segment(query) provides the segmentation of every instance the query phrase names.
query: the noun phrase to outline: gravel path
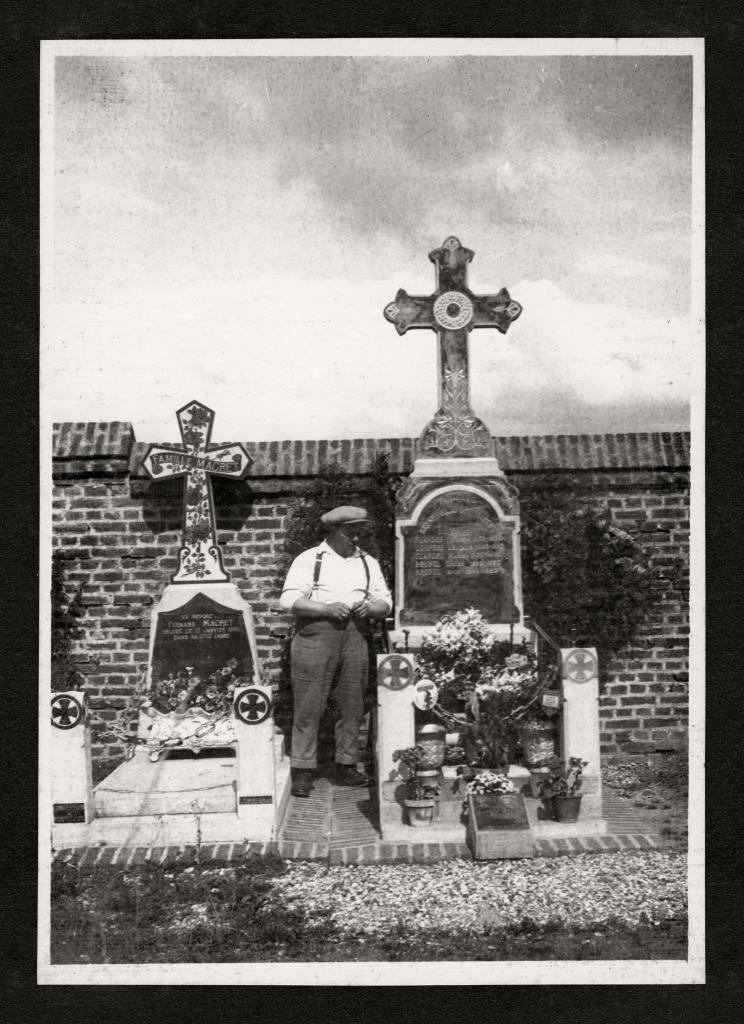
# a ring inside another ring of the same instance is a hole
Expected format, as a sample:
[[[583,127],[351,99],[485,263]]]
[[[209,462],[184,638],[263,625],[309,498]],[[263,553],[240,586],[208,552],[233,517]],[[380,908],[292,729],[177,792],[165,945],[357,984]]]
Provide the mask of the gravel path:
[[[630,925],[646,920],[655,923],[687,913],[687,863],[684,854],[656,852],[603,854],[483,863],[457,860],[430,865],[354,866],[329,867],[308,862],[292,862],[288,873],[271,881],[275,891],[287,905],[305,909],[311,917],[314,911],[326,912],[339,929],[348,934],[384,934],[400,922],[410,929],[462,929],[470,931],[518,924],[526,918],[538,924],[559,920],[575,927],[587,927],[614,919]]]

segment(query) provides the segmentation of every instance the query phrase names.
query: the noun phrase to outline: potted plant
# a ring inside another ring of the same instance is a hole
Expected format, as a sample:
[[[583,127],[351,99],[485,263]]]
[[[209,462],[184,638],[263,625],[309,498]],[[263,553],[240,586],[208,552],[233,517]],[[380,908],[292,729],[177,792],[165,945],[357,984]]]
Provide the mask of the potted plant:
[[[546,804],[550,808],[554,821],[567,823],[577,821],[579,813],[582,794],[578,792],[582,784],[582,773],[588,762],[576,757],[570,757],[565,765],[559,764],[551,769],[548,775],[540,784],[540,794]]]
[[[409,826],[422,827],[432,824],[436,799],[440,787],[429,777],[417,773],[426,753],[420,745],[416,746],[393,751],[393,760],[400,763],[398,770],[406,785],[406,796],[403,801],[407,811]]]

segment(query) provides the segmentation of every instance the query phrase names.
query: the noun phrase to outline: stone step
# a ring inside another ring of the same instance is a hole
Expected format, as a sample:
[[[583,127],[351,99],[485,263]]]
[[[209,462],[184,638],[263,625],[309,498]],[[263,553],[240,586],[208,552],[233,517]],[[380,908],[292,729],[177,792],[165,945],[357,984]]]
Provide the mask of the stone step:
[[[100,818],[183,814],[236,813],[236,762],[234,758],[196,756],[192,759],[171,759],[166,755],[155,763],[150,762],[143,747],[141,755],[123,763],[96,787],[94,794],[95,815]]]

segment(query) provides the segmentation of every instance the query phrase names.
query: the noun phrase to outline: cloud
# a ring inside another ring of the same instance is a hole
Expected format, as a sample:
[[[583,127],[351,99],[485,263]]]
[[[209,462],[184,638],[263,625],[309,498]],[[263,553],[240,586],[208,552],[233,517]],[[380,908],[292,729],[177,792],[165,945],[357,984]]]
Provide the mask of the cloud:
[[[577,267],[579,271],[586,274],[617,278],[647,278],[655,280],[661,280],[669,276],[668,270],[662,266],[626,257],[613,253],[595,253],[587,255],[580,260]]]
[[[682,66],[540,59],[179,59],[61,62],[58,80],[55,219],[57,307],[45,365],[56,419],[134,419],[138,435],[164,440],[173,434],[175,409],[194,396],[217,408],[226,437],[416,436],[436,407],[436,336],[420,330],[399,338],[380,312],[400,288],[426,296],[434,290],[434,270],[426,254],[453,232],[475,253],[468,284],[479,295],[506,285],[525,311],[506,336],[476,330],[471,337],[473,407],[496,433],[541,433],[548,422],[576,430],[657,420],[685,418],[693,333],[686,319],[689,287],[689,121]]]
[[[498,338],[484,349],[476,331],[471,334],[474,400],[498,409],[503,398],[513,392],[533,396],[533,430],[539,417],[539,395],[557,390],[564,395],[563,406],[570,395],[579,410],[627,404],[687,406],[690,392],[690,370],[693,348],[697,340],[689,319],[652,317],[642,311],[601,304],[587,304],[571,298],[550,281],[523,281],[510,288],[510,293],[521,302],[525,310],[504,339]],[[498,432],[509,432],[507,423],[501,421]]]
[[[43,378],[52,389],[53,419],[133,419],[138,437],[163,440],[172,435],[174,410],[194,396],[219,411],[222,437],[257,439],[417,436],[437,406],[437,339],[433,331],[412,331],[400,338],[381,312],[396,290],[391,277],[350,285],[343,277],[331,276],[323,279],[264,277],[254,282],[248,300],[243,284],[205,281],[188,289],[117,289],[95,303],[60,298],[53,342],[44,353]],[[571,299],[549,281],[523,281],[510,289],[525,310],[506,336],[480,329],[470,334],[472,407],[496,434],[595,431],[611,412],[615,429],[633,429],[639,415],[661,427],[665,412],[683,419],[688,399],[691,328],[683,321],[664,321],[610,307],[588,306]]]

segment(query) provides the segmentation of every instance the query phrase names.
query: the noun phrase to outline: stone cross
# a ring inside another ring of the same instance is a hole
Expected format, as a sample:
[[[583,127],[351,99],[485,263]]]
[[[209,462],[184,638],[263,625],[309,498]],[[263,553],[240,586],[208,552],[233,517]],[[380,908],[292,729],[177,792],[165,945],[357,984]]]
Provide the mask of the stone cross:
[[[450,236],[441,246],[429,253],[429,259],[436,265],[436,291],[428,297],[409,296],[404,289],[398,290],[395,300],[384,308],[384,316],[402,336],[408,329],[427,328],[436,330],[439,338],[439,408],[419,438],[419,450],[429,457],[481,457],[493,455],[493,441],[487,426],[471,411],[469,394],[468,334],[473,328],[494,327],[503,334],[522,311],[521,305],[511,299],[505,287],[494,295],[476,296],[467,288],[467,267],[475,252],[461,246],[457,238]]]
[[[142,462],[151,480],[162,480],[180,476],[185,476],[184,499],[183,540],[179,556],[179,566],[172,583],[207,583],[229,581],[229,575],[223,566],[221,552],[217,542],[214,503],[210,476],[215,475],[242,479],[252,460],[242,444],[216,445],[209,443],[215,414],[211,409],[193,400],[177,411],[183,445],[150,445]]]

